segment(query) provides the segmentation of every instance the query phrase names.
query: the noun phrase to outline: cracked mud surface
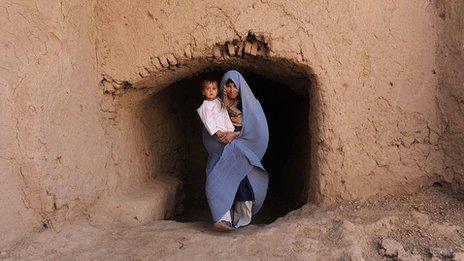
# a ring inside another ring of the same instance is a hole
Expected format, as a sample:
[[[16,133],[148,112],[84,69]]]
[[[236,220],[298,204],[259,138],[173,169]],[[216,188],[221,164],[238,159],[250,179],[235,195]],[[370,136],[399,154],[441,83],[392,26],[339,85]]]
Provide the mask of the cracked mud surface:
[[[118,260],[221,260],[231,258],[235,260],[273,259],[296,260],[351,258],[355,260],[385,260],[379,246],[381,241],[388,238],[399,242],[407,253],[413,253],[428,261],[434,256],[440,258],[439,253],[445,252],[457,256],[464,251],[464,222],[462,218],[464,203],[459,197],[463,195],[448,195],[444,187],[437,186],[427,188],[417,194],[396,196],[392,195],[382,198],[372,199],[362,203],[354,202],[324,206],[307,205],[268,225],[253,224],[244,228],[228,233],[215,231],[208,222],[183,223],[171,221],[153,221],[145,225],[136,227],[106,226],[91,223],[85,219],[81,219],[73,224],[65,227],[57,234],[48,229],[27,237],[10,249],[2,251],[4,260],[13,260],[19,258],[39,259]]]

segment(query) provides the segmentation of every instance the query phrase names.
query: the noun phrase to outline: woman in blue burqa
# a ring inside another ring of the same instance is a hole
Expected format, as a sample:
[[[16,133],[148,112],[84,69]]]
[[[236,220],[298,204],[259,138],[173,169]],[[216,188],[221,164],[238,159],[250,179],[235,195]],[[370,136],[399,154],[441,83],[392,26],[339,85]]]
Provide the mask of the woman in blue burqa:
[[[203,143],[209,154],[206,169],[206,194],[215,227],[222,230],[232,230],[239,227],[248,225],[251,221],[251,217],[259,211],[265,199],[268,185],[268,176],[261,163],[262,158],[267,148],[269,135],[267,122],[262,107],[251,91],[249,86],[241,74],[235,70],[231,70],[224,75],[220,85],[222,99],[222,103],[226,108],[235,130],[231,132],[227,132],[220,138],[211,135],[203,128]]]

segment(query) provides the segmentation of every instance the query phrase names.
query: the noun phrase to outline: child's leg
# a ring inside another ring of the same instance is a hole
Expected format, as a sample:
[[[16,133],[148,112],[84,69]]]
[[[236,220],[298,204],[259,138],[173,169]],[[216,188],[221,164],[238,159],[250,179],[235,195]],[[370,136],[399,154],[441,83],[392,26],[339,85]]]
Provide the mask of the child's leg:
[[[220,220],[229,221],[227,222],[232,222],[231,213],[230,209],[229,212],[228,210]]]
[[[234,227],[232,223],[231,212],[230,210],[225,213],[225,214],[219,221],[214,224],[215,227],[220,230],[225,231],[229,231],[234,230]]]
[[[251,212],[254,199],[254,195],[253,190],[247,176],[241,181],[238,188],[235,198],[235,203],[233,209],[233,224],[236,228],[247,225],[251,222],[252,212]]]
[[[236,228],[250,224],[252,216],[252,207],[253,201],[236,201],[235,204],[233,215],[233,224]]]

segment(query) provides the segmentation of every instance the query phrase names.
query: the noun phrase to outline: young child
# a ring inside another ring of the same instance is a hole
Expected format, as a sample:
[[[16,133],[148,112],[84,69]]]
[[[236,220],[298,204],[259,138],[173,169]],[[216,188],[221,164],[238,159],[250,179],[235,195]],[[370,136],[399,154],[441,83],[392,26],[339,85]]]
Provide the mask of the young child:
[[[206,129],[210,135],[214,135],[220,138],[225,134],[223,133],[227,131],[234,132],[234,126],[231,121],[229,117],[228,113],[226,109],[222,104],[220,99],[218,96],[218,84],[215,80],[205,79],[202,84],[202,94],[206,97],[202,104],[197,110],[198,113]]]

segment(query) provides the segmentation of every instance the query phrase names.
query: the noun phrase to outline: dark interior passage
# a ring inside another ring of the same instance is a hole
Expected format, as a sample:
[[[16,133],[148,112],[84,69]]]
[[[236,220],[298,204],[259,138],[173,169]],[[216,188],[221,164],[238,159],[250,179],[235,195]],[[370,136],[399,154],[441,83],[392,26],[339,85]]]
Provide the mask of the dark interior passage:
[[[292,88],[292,82],[283,84],[254,73],[242,73],[253,92],[262,105],[265,112],[269,127],[270,138],[268,148],[263,159],[263,164],[270,176],[270,183],[266,200],[261,210],[254,218],[252,223],[269,223],[291,211],[300,207],[307,201],[308,193],[310,168],[309,163],[309,103],[307,94],[297,94]],[[179,177],[183,182],[183,198],[182,202],[173,218],[178,221],[211,221],[204,190],[207,153],[203,147],[201,135],[202,123],[196,111],[203,101],[203,97],[201,93],[201,82],[206,78],[211,78],[220,82],[221,78],[225,71],[218,70],[200,74],[192,78],[182,80],[171,85],[156,95],[160,95],[169,100],[170,108],[178,118],[179,126],[183,135],[185,148],[181,150],[185,154],[186,168]]]

